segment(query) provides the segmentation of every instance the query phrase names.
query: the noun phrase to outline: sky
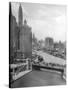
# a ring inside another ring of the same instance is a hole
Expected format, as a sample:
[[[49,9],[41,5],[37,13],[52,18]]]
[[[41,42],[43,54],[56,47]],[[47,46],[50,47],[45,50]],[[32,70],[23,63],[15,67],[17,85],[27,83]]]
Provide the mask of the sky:
[[[23,12],[23,18],[27,20],[28,25],[32,28],[32,31],[38,39],[39,40],[43,39],[43,40],[47,37],[51,37],[55,40],[53,41],[60,41],[58,40],[65,41],[66,39],[66,6],[64,5],[59,5],[45,4],[31,3],[23,3],[25,2],[21,3],[22,8]],[[12,11],[13,15],[17,18],[16,19],[18,23],[18,11],[20,3],[12,3]]]

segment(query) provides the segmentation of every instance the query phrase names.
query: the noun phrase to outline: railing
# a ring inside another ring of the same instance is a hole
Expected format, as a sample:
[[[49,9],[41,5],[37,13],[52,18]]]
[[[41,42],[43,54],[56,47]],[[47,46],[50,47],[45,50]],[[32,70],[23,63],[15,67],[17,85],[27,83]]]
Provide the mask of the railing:
[[[65,71],[62,69],[53,67],[41,66],[37,64],[34,64],[32,65],[34,69],[39,70],[42,68],[44,69],[53,70],[61,72]]]
[[[20,62],[15,64],[10,64],[10,69],[11,69],[11,76],[12,78],[11,79],[13,79],[11,81],[13,81],[18,78],[17,77],[19,77],[25,74],[24,73],[27,73],[29,70],[32,70],[31,61],[30,59],[24,59],[22,64],[22,62],[21,63]],[[24,71],[27,71],[27,72]],[[24,61],[25,60],[25,61]],[[21,74],[20,74],[21,73]],[[20,75],[20,76],[19,76]]]

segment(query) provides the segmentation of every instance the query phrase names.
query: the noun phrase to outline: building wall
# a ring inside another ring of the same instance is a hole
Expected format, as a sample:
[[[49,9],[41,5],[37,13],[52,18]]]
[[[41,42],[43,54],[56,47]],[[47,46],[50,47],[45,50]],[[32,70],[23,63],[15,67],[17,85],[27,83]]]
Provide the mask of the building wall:
[[[32,55],[32,36],[31,29],[28,25],[26,20],[23,20],[23,13],[21,5],[19,6],[19,10],[18,17],[19,15],[18,19],[20,19],[18,21],[19,33],[18,32],[19,36],[18,39],[19,51],[23,53],[26,57],[31,57]]]
[[[17,43],[16,31],[17,25],[15,16],[13,16],[11,8],[11,5],[8,6],[10,6],[9,13],[10,11],[9,16],[9,40],[10,38],[9,43],[10,55],[12,57],[14,57],[14,53],[16,49],[16,44],[17,46],[16,41]]]
[[[53,49],[54,45],[53,39],[49,37],[48,36],[45,40],[45,48],[47,49],[51,49],[49,50]]]
[[[31,57],[32,55],[32,35],[31,28],[27,25],[27,21],[25,19],[23,24],[23,20],[20,19],[23,19],[23,15],[21,5],[19,8],[20,12],[19,10],[19,21],[18,19],[19,23],[16,22],[16,20],[15,16],[13,16],[11,8],[10,9],[11,12],[10,15],[11,20],[9,20],[10,26],[10,46],[11,56],[17,57],[15,56],[16,54],[14,53],[19,52],[17,53],[21,52],[22,52],[26,55],[25,56]],[[19,54],[17,54],[17,55],[18,55]]]
[[[29,56],[30,55],[26,55],[32,52],[32,43],[31,36],[32,38],[31,32],[31,28],[29,26],[28,28],[26,24],[26,26],[23,25],[22,29],[21,27],[20,38],[20,51],[26,54],[25,55],[25,56]]]

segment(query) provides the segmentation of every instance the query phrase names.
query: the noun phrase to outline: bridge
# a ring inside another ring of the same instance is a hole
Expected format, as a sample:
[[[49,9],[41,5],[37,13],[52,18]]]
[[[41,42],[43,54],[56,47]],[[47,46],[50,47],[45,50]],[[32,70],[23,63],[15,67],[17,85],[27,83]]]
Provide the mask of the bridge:
[[[53,67],[42,66],[34,64],[33,63],[32,68],[34,68],[36,70],[47,69],[47,70],[51,70],[63,73],[64,71],[64,69],[57,68]]]
[[[47,72],[38,70],[34,70],[21,77],[12,83],[11,86],[12,88],[16,88],[27,87],[33,87],[44,86],[48,86],[61,85],[65,85],[66,83],[66,82],[60,75],[60,74],[53,72],[45,71]]]
[[[32,71],[31,71],[23,76],[22,76],[16,80],[11,84],[11,87],[15,88],[20,87],[26,87],[39,86],[43,86],[58,85],[65,85],[66,83],[66,82],[61,76],[62,74],[61,75],[58,73],[55,72],[57,71],[58,72],[63,73],[64,70],[61,68],[56,67],[52,67],[44,65],[41,64],[43,63],[36,64],[38,63],[33,64],[35,63],[32,63]],[[56,57],[53,58],[53,57],[46,54],[44,55],[45,57],[46,63],[48,61],[49,63],[48,59],[52,59],[50,60],[51,61],[53,60],[53,63],[54,62],[56,61],[54,60],[53,59]],[[63,64],[64,66],[65,62],[63,59],[62,63],[59,64],[62,64]],[[59,61],[57,58],[56,60],[58,60],[57,64],[58,63],[60,62]],[[39,55],[40,55],[40,53],[36,53]],[[44,71],[41,70],[44,69]],[[52,72],[50,72],[51,69]]]

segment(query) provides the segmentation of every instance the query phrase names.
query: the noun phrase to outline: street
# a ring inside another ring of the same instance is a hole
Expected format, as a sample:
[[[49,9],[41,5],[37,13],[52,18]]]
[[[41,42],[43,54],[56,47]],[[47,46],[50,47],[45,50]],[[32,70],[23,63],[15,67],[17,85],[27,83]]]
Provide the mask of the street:
[[[66,83],[67,82],[63,79],[62,79],[61,75],[54,72],[45,71],[47,72],[43,71],[40,71],[34,70],[29,73],[25,75],[17,80],[12,84],[11,85],[12,88],[27,87],[31,87],[38,86],[51,86],[54,85],[52,86],[57,85],[65,85]]]

